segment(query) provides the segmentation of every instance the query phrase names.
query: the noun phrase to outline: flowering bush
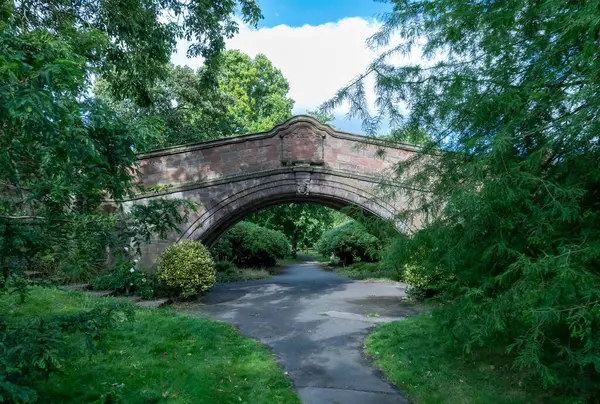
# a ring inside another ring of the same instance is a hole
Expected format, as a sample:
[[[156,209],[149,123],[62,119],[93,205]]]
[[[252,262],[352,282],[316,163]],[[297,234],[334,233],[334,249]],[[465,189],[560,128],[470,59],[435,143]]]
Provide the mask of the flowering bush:
[[[179,295],[183,297],[191,297],[207,290],[215,283],[215,272],[213,260],[207,249],[200,242],[189,240],[184,240],[170,246],[163,252],[159,258],[157,273],[158,279],[169,287],[176,290]]]

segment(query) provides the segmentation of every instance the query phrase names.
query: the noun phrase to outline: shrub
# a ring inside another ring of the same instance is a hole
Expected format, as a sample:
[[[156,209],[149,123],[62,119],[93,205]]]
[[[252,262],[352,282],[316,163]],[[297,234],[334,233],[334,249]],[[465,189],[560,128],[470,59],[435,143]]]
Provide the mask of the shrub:
[[[275,265],[278,259],[286,258],[291,252],[290,244],[284,234],[278,231],[268,229],[249,222],[240,222],[224,233],[212,248],[213,255],[218,259],[232,261],[237,265],[243,267],[270,267]]]
[[[412,264],[406,264],[404,268],[402,277],[403,281],[410,285],[414,290],[410,291],[413,296],[430,297],[439,293],[447,287],[449,283],[453,279],[452,275],[446,274],[439,272],[425,272],[422,267]]]
[[[340,258],[340,263],[345,266],[350,265],[358,260],[362,261],[371,262],[377,261],[379,257],[380,248],[378,239],[367,231],[361,224],[355,221],[351,221],[327,231],[316,244],[316,248],[319,253],[324,256],[330,256],[332,253]]]
[[[184,240],[170,246],[163,252],[159,258],[157,273],[158,279],[169,287],[175,289],[180,296],[187,298],[196,295],[209,289],[215,282],[215,272],[213,260],[207,249],[201,243],[191,240]]]
[[[427,244],[415,248],[410,238],[400,235],[396,239],[383,254],[382,261],[387,267],[392,268],[400,275],[402,281],[406,283],[410,286],[410,295],[414,298],[418,300],[436,295],[450,287],[451,284],[455,277],[453,273],[448,271],[442,271],[440,267],[434,268],[425,268],[424,264],[432,254],[435,254],[435,250]]]
[[[95,277],[91,282],[93,288],[99,290],[112,290],[119,294],[123,294],[127,295],[134,294],[140,296],[145,299],[150,299],[155,295],[154,290],[156,282],[153,276],[140,269],[136,268],[135,264],[129,261],[121,261],[116,266],[114,271]]]

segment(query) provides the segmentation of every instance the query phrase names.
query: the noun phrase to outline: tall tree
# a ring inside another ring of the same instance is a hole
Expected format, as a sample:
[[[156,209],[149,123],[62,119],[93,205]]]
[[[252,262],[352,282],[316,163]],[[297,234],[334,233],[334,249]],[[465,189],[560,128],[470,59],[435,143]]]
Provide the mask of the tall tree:
[[[151,129],[156,141],[148,147],[156,148],[250,133],[267,130],[289,118],[293,107],[293,102],[287,95],[289,88],[288,82],[278,69],[262,54],[253,59],[238,51],[224,51],[210,71],[206,66],[195,71],[188,67],[170,66],[162,79],[149,89],[150,104],[142,106],[127,98],[115,97],[104,80],[98,80],[93,91],[128,121],[134,121],[147,128]],[[210,73],[215,79],[214,83],[207,83],[206,76]]]
[[[293,107],[293,100],[287,96],[289,89],[289,84],[279,69],[275,68],[266,56],[259,54],[253,59],[237,50],[232,50],[222,53],[220,60],[220,69],[218,75],[219,88],[229,97],[228,118],[232,120],[232,134],[238,135],[268,130],[289,118]]]
[[[206,69],[195,71],[189,67],[175,66],[169,65],[163,78],[157,81],[149,90],[150,103],[142,106],[127,98],[116,97],[111,92],[105,80],[98,79],[94,84],[94,94],[110,106],[117,114],[121,118],[130,122],[135,122],[139,126],[147,128],[153,141],[146,145],[145,149],[152,149],[230,136],[232,132],[233,123],[226,112],[231,99],[215,84],[207,83],[205,77]]]
[[[398,166],[398,181],[416,202],[404,215],[418,214],[425,219],[425,227],[407,240],[402,257],[419,268],[423,276],[441,276],[452,281],[446,286],[444,318],[451,335],[470,349],[477,345],[502,344],[515,355],[515,365],[540,378],[544,385],[558,385],[596,402],[600,396],[600,133],[600,7],[597,1],[523,1],[397,0],[379,32],[370,39],[370,44],[390,49],[372,63],[365,74],[374,76],[377,105],[376,114],[370,114],[365,95],[364,76],[342,90],[324,107],[350,102],[350,114],[364,118],[365,127],[372,133],[385,118],[402,129],[421,128],[434,136],[416,158]],[[419,48],[427,61],[420,65],[397,66],[390,57]],[[444,152],[429,154],[439,146]]]
[[[100,259],[110,239],[105,235],[118,219],[124,223],[125,218],[102,214],[98,209],[107,198],[118,204],[131,193],[136,150],[144,149],[153,142],[146,127],[119,119],[105,104],[90,96],[91,78],[101,78],[112,95],[124,95],[137,104],[144,104],[156,79],[164,73],[177,39],[185,37],[192,42],[188,53],[204,55],[211,67],[224,44],[223,37],[232,35],[237,29],[234,14],[237,4],[241,5],[243,19],[253,23],[261,16],[253,0],[225,3],[139,0],[106,2],[94,0],[68,2],[58,1],[5,2],[0,3],[0,134],[0,241],[2,273],[0,290],[16,269],[29,268],[36,257],[43,254],[56,265],[86,268],[91,263]],[[163,209],[166,221],[149,227],[161,232],[180,219],[172,204],[160,202],[148,208]],[[138,216],[153,217],[149,209],[137,209]],[[97,241],[93,249],[81,245]]]
[[[122,203],[133,192],[136,152],[154,141],[146,127],[121,119],[103,103],[90,95],[92,77],[104,79],[108,89],[114,96],[126,97],[142,106],[149,102],[149,90],[164,73],[177,39],[185,38],[193,43],[187,53],[204,55],[210,69],[217,63],[215,57],[223,48],[224,38],[237,31],[234,13],[239,4],[244,21],[256,22],[261,14],[253,0],[227,1],[129,0],[83,0],[77,1],[49,0],[45,1],[0,1],[0,294],[14,288],[24,296],[23,270],[54,268],[62,272],[77,271],[85,277],[94,265],[108,265],[107,252],[113,247],[111,257],[127,265],[135,265],[129,252],[154,233],[163,234],[185,219],[191,204],[185,201],[157,200],[146,206],[138,206],[125,213]],[[0,401],[35,402],[36,394],[27,384],[36,383],[60,363],[58,352],[63,345],[57,323],[42,321],[33,333],[6,326],[1,313],[0,321]],[[97,331],[105,320],[90,311],[82,328]],[[17,335],[34,335],[26,351]]]

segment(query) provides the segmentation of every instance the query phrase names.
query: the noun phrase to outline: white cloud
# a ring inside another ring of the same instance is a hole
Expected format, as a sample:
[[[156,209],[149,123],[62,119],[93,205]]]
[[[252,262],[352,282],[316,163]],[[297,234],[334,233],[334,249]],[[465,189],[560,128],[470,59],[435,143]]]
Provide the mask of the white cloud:
[[[314,109],[335,94],[337,90],[351,82],[354,78],[365,71],[369,63],[377,56],[377,52],[366,47],[365,41],[379,29],[380,25],[377,21],[355,17],[316,26],[307,25],[300,27],[281,25],[269,28],[254,29],[240,23],[240,33],[227,41],[227,49],[237,49],[253,57],[260,53],[266,55],[288,80],[290,85],[289,96],[295,100],[294,113],[303,113],[307,110]],[[178,53],[173,56],[172,60],[176,64],[198,67],[202,65],[202,59],[186,59],[185,54],[186,44],[180,43],[178,47]],[[341,106],[336,111],[336,118],[347,112],[347,106]],[[368,100],[374,102],[373,91],[368,91]],[[343,127],[339,119],[336,119],[336,125]],[[354,129],[358,126],[354,123],[350,126]]]
[[[375,57],[376,53],[366,47],[365,42],[368,37],[375,33],[379,26],[377,22],[370,22],[360,18],[348,18],[335,23],[329,23],[317,26],[307,25],[295,28],[284,25],[256,30],[252,30],[243,26],[239,34],[227,43],[229,49],[238,49],[252,56],[260,53],[264,54],[279,68],[290,83],[290,96],[296,101],[295,108],[298,112],[314,108],[334,95],[336,91],[345,85],[353,78],[364,71],[367,66]]]

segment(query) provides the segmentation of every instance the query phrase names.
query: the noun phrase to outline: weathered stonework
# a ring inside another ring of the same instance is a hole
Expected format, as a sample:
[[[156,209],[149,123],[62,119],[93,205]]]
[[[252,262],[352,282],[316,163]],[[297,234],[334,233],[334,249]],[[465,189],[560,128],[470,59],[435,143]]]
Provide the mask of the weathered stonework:
[[[200,207],[180,229],[179,233],[173,233],[165,240],[158,240],[143,247],[142,265],[152,268],[158,254],[170,244],[181,239],[198,239],[210,245],[229,227],[250,213],[272,205],[288,202],[305,202],[316,203],[339,209],[349,205],[357,206],[369,213],[385,218],[393,218],[400,207],[408,202],[400,191],[393,200],[380,197],[377,187],[386,177],[386,171],[396,163],[412,156],[416,149],[406,145],[391,145],[372,138],[340,132],[307,116],[296,116],[267,132],[163,149],[140,155],[138,182],[145,187],[163,186],[159,192],[141,195],[128,203],[143,203],[152,198],[182,198],[200,202]],[[418,226],[418,223],[405,224],[405,227]]]
[[[323,156],[324,142],[325,134],[314,127],[314,126],[307,124],[299,125],[282,132],[280,135],[282,142],[281,146],[282,154],[281,160],[284,165],[306,164],[311,165],[321,165],[324,163]]]
[[[297,188],[297,194],[300,195],[309,195],[310,179],[306,180],[302,180],[302,181],[298,183]]]

